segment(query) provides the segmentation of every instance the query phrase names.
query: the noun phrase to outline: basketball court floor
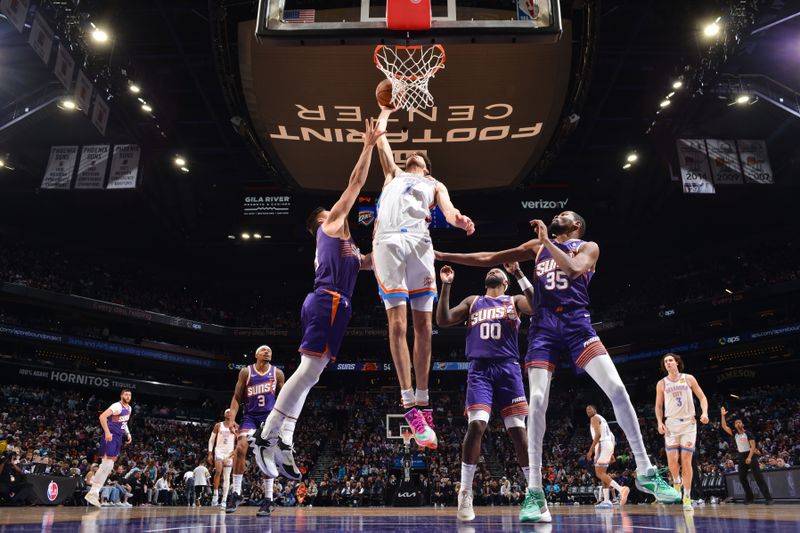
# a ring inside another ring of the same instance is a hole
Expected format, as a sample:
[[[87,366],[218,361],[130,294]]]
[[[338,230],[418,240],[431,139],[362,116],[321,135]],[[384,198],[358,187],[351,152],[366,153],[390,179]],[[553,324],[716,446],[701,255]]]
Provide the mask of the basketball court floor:
[[[207,508],[190,509],[183,507],[160,508],[154,507],[125,509],[51,508],[38,507],[22,508],[1,508],[0,513],[0,533],[21,532],[75,532],[88,533],[112,531],[119,533],[199,532],[331,532],[360,531],[377,533],[390,531],[425,532],[582,532],[656,532],[660,531],[737,533],[800,532],[800,505],[751,506],[735,505],[707,506],[685,515],[679,506],[642,505],[600,512],[589,506],[552,508],[553,520],[552,524],[521,524],[517,517],[518,507],[476,507],[477,520],[469,523],[457,523],[454,508],[437,509],[427,508],[280,508],[269,518],[255,517],[256,507],[244,507],[232,515]]]

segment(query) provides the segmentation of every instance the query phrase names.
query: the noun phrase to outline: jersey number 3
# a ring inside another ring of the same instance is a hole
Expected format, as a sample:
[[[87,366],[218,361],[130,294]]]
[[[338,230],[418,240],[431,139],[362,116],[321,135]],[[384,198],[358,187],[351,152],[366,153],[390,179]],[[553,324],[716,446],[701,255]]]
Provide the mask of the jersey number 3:
[[[569,279],[564,272],[557,270],[546,273],[544,289],[548,290],[552,290],[556,289],[561,290],[568,288],[569,284]]]
[[[493,339],[494,340],[499,340],[501,337],[501,323],[481,323],[479,331],[480,337],[483,340]]]

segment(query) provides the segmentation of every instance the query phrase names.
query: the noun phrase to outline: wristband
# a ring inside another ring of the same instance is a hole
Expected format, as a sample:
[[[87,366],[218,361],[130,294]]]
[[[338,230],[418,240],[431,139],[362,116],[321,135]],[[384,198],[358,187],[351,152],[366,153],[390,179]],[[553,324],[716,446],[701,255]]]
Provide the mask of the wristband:
[[[532,285],[530,281],[524,276],[522,277],[517,279],[520,288],[523,292],[528,289],[532,289]]]

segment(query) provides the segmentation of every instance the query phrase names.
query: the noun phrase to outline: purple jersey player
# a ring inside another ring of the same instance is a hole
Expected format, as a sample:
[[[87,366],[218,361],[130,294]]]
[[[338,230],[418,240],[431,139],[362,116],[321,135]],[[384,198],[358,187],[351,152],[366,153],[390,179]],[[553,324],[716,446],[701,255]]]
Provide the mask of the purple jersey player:
[[[269,346],[262,345],[255,352],[255,364],[249,365],[240,370],[235,389],[230,404],[229,429],[233,432],[240,405],[244,406],[239,428],[233,466],[232,481],[232,488],[227,501],[226,512],[235,512],[242,497],[241,488],[243,474],[246,467],[246,456],[248,447],[257,429],[267,418],[275,404],[276,398],[284,383],[284,375],[282,370],[271,365],[272,351]],[[271,503],[271,488],[275,476],[268,476],[267,483],[268,503]],[[267,506],[259,510],[260,516],[267,515],[272,511]]]
[[[92,487],[85,497],[86,502],[97,507],[101,507],[99,493],[109,475],[113,470],[114,463],[119,454],[124,443],[130,443],[132,439],[128,426],[132,410],[130,404],[132,397],[131,389],[122,389],[119,401],[114,403],[99,416],[99,421],[104,433],[100,446],[101,463],[92,480]]]
[[[515,449],[520,464],[527,478],[528,470],[527,438],[524,419],[528,412],[519,359],[518,334],[520,323],[519,312],[530,315],[533,290],[516,262],[505,267],[518,279],[526,294],[511,296],[505,294],[508,288],[508,278],[504,271],[495,267],[487,273],[485,280],[486,294],[469,296],[451,310],[449,303],[450,290],[454,277],[452,267],[444,266],[440,272],[442,290],[436,313],[437,324],[442,328],[466,322],[467,334],[465,354],[470,361],[467,378],[466,411],[468,418],[468,428],[464,443],[457,516],[460,521],[474,520],[472,484],[480,453],[480,443],[490,417],[493,405],[497,405]]]
[[[294,462],[292,437],[294,428],[308,394],[329,361],[334,360],[338,354],[352,311],[350,302],[359,270],[372,269],[372,256],[362,255],[352,239],[347,218],[366,180],[375,144],[384,132],[376,127],[375,120],[367,120],[362,150],[346,189],[330,210],[321,207],[314,210],[307,220],[307,229],[316,239],[314,290],[305,298],[301,311],[302,339],[299,349],[302,361],[288,382],[256,439],[256,460],[262,471],[271,478],[280,473],[292,480],[300,480],[300,473]]]
[[[439,260],[474,266],[491,266],[509,262],[535,260],[535,310],[531,320],[526,366],[529,381],[531,414],[528,420],[528,434],[530,465],[529,486],[520,516],[523,522],[547,522],[552,521],[542,489],[541,463],[546,411],[552,374],[560,358],[566,355],[576,367],[587,372],[611,400],[618,423],[625,433],[637,463],[636,485],[642,490],[654,495],[659,502],[679,501],[680,495],[659,476],[649,460],[643,441],[636,414],[623,383],[611,359],[592,326],[587,307],[589,303],[588,286],[599,258],[599,247],[596,243],[582,240],[586,227],[584,218],[572,211],[565,211],[554,217],[549,227],[539,220],[530,221],[539,236],[515,248],[498,252],[481,252],[469,254],[436,253]]]

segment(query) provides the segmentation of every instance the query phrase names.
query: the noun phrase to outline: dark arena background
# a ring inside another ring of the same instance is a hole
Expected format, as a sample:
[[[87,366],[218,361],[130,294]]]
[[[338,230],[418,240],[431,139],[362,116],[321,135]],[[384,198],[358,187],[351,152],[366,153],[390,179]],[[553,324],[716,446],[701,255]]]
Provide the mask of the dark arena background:
[[[774,0],[0,0],[0,532],[333,531],[620,531],[745,532],[800,531],[800,82],[800,1]],[[388,285],[423,248],[388,268],[368,256],[352,293],[324,276],[387,246],[379,225],[393,202],[420,203],[429,233],[418,245],[438,252],[434,269],[402,290]],[[381,166],[413,169],[419,153],[476,230],[468,237],[440,189],[430,207],[415,195],[436,182],[426,178],[394,197]],[[390,114],[385,135],[364,145],[365,120],[379,116],[374,87],[389,76],[397,105],[429,74],[430,105],[408,105]],[[440,268],[452,266],[451,328],[443,297],[427,312],[386,311],[379,295],[444,296]],[[491,298],[461,301],[490,292],[488,268],[516,259],[527,282],[506,278],[513,303],[478,312]],[[444,53],[385,76],[374,57],[378,46],[396,53]],[[316,206],[331,208],[348,189],[317,234],[319,252],[305,222]],[[267,423],[263,439],[238,437],[239,451],[220,450],[253,420]],[[465,267],[449,254],[506,250],[518,251]],[[505,359],[475,360],[474,343],[492,347],[505,340]],[[399,386],[410,357],[398,347],[407,339],[413,360],[412,390]],[[587,405],[604,417],[590,419],[603,436],[594,450]],[[369,169],[353,171],[360,152],[372,157]],[[590,302],[563,299],[587,286]],[[696,440],[673,428],[696,427]],[[360,254],[342,240],[349,231]],[[666,374],[677,355],[683,368]],[[601,450],[615,439],[610,460]]]

